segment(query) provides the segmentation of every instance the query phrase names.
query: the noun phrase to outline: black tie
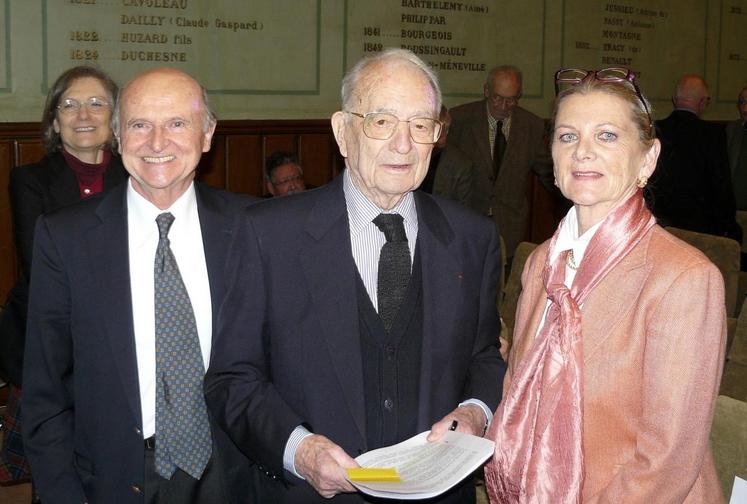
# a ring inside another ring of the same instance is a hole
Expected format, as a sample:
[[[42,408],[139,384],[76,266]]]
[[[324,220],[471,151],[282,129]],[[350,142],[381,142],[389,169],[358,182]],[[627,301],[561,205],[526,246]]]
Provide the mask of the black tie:
[[[398,310],[404,298],[411,274],[411,258],[403,222],[403,217],[398,214],[380,214],[372,221],[384,234],[387,241],[381,249],[379,261],[377,289],[378,307],[378,312],[386,330],[390,330]]]
[[[496,180],[499,172],[506,146],[506,139],[502,131],[503,121],[497,121],[493,149],[493,158],[494,178]]]

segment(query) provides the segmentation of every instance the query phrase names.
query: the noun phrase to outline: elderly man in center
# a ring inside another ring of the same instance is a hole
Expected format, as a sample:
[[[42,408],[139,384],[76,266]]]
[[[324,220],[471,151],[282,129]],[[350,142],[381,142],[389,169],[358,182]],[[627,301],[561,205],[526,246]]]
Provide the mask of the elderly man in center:
[[[221,312],[218,339],[206,380],[206,396],[211,411],[242,451],[255,458],[264,474],[259,480],[262,502],[292,503],[365,501],[346,479],[346,469],[357,465],[353,458],[364,452],[401,441],[431,428],[430,440],[437,440],[456,421],[458,431],[483,436],[491,408],[499,404],[505,367],[498,350],[499,325],[495,304],[500,257],[495,225],[455,202],[415,191],[426,174],[431,151],[439,135],[441,96],[437,79],[428,66],[408,50],[391,49],[357,62],[342,82],[342,109],[332,116],[332,127],[347,170],[324,188],[267,202],[241,215],[234,249],[229,255],[231,285]],[[435,502],[474,502],[474,486],[467,480]]]

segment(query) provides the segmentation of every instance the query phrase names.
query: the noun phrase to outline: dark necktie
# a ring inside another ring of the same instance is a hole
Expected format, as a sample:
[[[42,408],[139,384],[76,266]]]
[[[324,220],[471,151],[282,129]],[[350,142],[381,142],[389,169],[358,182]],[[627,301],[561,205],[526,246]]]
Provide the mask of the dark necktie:
[[[493,171],[494,179],[497,179],[505,150],[507,141],[502,131],[503,121],[497,121],[493,149]]]
[[[390,330],[398,310],[404,298],[411,274],[411,258],[403,222],[403,217],[398,214],[379,214],[372,222],[385,234],[386,242],[380,251],[377,288],[378,312],[386,330]]]
[[[154,284],[156,341],[156,443],[155,458],[156,472],[169,480],[177,466],[195,479],[200,479],[211,455],[212,443],[202,384],[205,373],[193,309],[171,248],[167,233],[175,218],[171,213],[162,213],[156,219],[159,231],[159,239],[155,260]]]

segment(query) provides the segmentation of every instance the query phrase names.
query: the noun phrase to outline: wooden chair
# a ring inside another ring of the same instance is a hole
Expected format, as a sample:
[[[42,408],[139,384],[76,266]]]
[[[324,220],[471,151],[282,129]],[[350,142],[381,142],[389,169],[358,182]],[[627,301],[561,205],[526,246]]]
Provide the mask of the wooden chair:
[[[667,226],[666,230],[670,233],[702,251],[719,269],[724,277],[725,291],[725,303],[727,316],[732,317],[737,316],[737,298],[741,255],[740,246],[736,241],[726,238]]]
[[[742,306],[739,317],[737,321],[733,339],[728,352],[720,388],[720,394],[744,401],[747,401],[747,301],[745,301]]]
[[[517,247],[514,256],[510,273],[504,289],[504,294],[500,304],[500,311],[502,322],[502,336],[510,345],[512,340],[512,333],[515,322],[515,317],[518,300],[521,290],[521,277],[527,258],[538,245],[526,242],[521,242]]]
[[[716,404],[713,423],[710,435],[711,444],[718,474],[726,501],[729,502],[735,475],[747,480],[747,403],[724,395],[718,397]]]
[[[747,253],[747,211],[736,211],[736,218],[737,222],[743,230],[743,235],[741,247],[741,252]]]

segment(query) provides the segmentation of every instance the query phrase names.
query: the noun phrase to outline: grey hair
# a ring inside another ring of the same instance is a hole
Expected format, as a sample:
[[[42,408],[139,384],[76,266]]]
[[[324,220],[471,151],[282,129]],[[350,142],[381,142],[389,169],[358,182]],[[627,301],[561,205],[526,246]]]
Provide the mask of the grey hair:
[[[204,110],[203,127],[203,133],[206,133],[210,130],[211,126],[217,122],[217,116],[209,103],[207,90],[204,86],[200,85]],[[127,86],[119,90],[117,97],[117,106],[114,108],[111,119],[111,129],[116,140],[119,141],[120,135],[120,109],[122,105],[121,98],[127,87]]]
[[[390,48],[378,53],[367,56],[358,61],[346,74],[343,79],[341,89],[342,108],[346,111],[352,110],[354,100],[359,94],[361,81],[370,67],[379,64],[408,63],[420,70],[428,82],[434,94],[436,101],[434,110],[437,115],[442,103],[442,94],[436,73],[421,59],[409,50],[397,48]]]

